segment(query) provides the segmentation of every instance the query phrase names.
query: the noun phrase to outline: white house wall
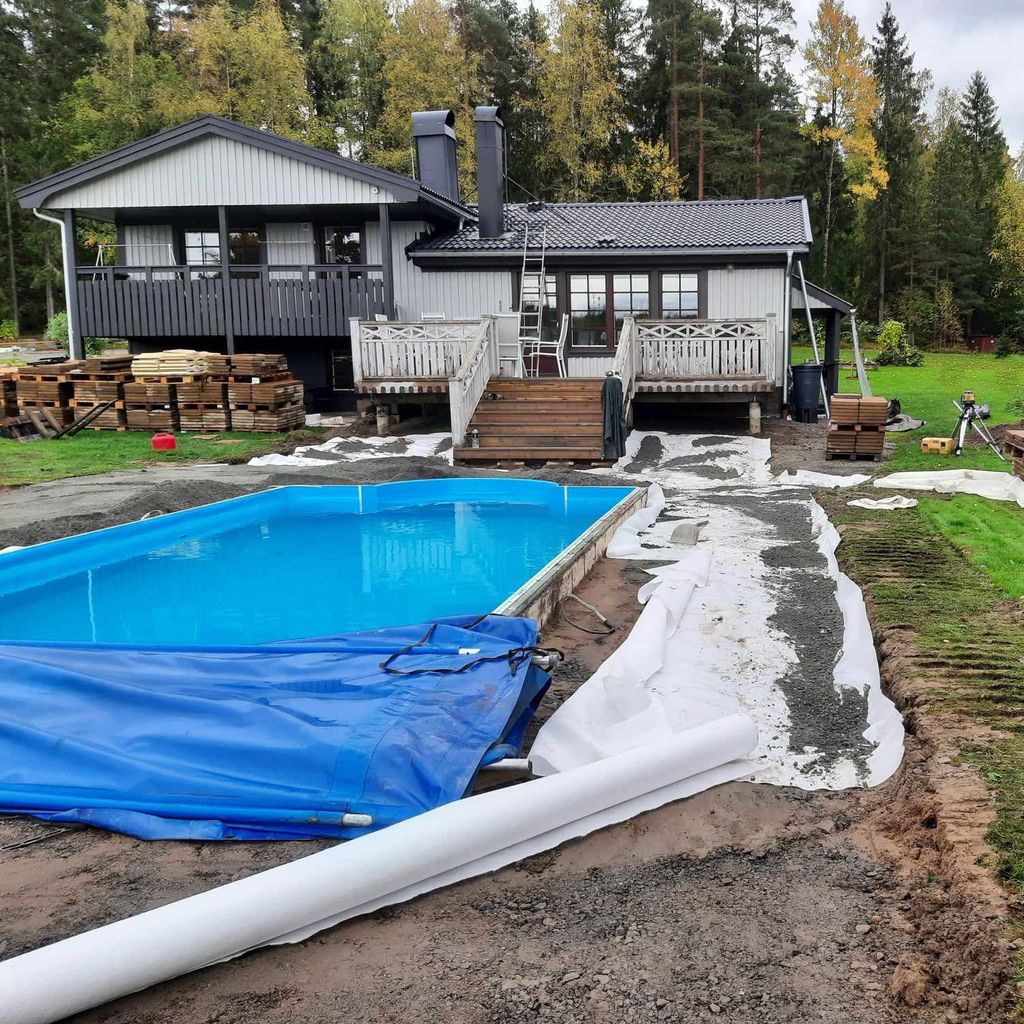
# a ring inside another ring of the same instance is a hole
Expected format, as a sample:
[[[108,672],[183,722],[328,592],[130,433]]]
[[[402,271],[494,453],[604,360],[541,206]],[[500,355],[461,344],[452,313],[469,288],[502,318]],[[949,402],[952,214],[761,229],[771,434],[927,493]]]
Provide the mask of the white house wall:
[[[217,136],[208,136],[162,153],[59,193],[45,202],[48,209],[94,209],[192,206],[309,205],[395,202],[395,197],[384,188],[256,146]]]
[[[444,313],[449,319],[472,318],[489,313],[509,312],[513,308],[512,275],[509,271],[480,271],[458,270],[428,273],[415,266],[405,254],[405,248],[427,229],[427,224],[419,221],[392,222],[392,243],[394,274],[394,291],[397,315],[399,320],[418,320],[423,313]],[[366,225],[366,261],[371,263],[381,262],[379,223],[372,222]]]
[[[781,380],[784,367],[785,349],[783,334],[785,313],[786,283],[785,267],[780,266],[763,268],[735,267],[731,270],[724,268],[709,268],[707,275],[707,318],[714,319],[763,318],[774,313],[777,332],[777,355],[776,380]]]

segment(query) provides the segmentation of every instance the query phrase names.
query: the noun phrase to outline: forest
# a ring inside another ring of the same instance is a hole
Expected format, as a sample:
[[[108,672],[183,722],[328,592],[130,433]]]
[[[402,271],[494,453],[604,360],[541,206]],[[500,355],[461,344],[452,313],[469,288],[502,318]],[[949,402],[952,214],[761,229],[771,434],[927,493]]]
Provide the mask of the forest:
[[[839,0],[821,0],[806,46],[799,47],[790,0],[557,0],[523,9],[513,0],[0,0],[0,322],[37,332],[62,305],[59,242],[54,228],[19,208],[12,190],[34,179],[206,112],[219,114],[411,175],[411,111],[452,107],[457,112],[464,200],[474,201],[471,109],[478,103],[500,103],[507,128],[509,198],[563,201],[749,198],[805,194],[816,241],[807,271],[814,281],[855,301],[865,323],[899,319],[922,346],[956,348],[972,335],[997,335],[1003,352],[1022,348],[1024,336],[1024,158],[1011,156],[987,79],[978,71],[958,90],[936,89],[888,3],[874,25],[860,25]],[[77,241],[85,259],[105,238],[86,222]]]

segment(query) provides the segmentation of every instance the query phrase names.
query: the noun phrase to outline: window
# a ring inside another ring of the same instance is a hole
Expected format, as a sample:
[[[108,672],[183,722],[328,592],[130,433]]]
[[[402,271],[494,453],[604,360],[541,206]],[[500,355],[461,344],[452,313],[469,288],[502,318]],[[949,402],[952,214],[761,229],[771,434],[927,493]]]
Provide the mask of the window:
[[[666,319],[675,319],[694,318],[698,317],[698,273],[662,273],[661,278],[662,304],[662,316]]]
[[[219,235],[217,231],[185,231],[184,238],[186,264],[193,266],[220,266],[220,254]]]
[[[547,338],[556,337],[559,329],[559,322],[557,304],[557,274],[546,274],[541,319],[541,332],[543,337]],[[536,312],[540,298],[538,282],[539,275],[528,274],[525,279],[522,291],[522,304],[524,312]]]
[[[606,274],[569,274],[569,290],[572,345],[577,346],[607,346],[608,342]]]
[[[361,238],[359,230],[351,227],[326,227],[324,231],[325,241],[325,262],[329,264],[357,264],[363,262],[361,244]]]
[[[229,235],[229,244],[230,260],[232,264],[249,265],[261,263],[261,243],[259,231],[232,231]]]
[[[613,293],[614,327],[615,338],[618,338],[625,316],[650,317],[650,297],[649,278],[647,273],[613,274]]]

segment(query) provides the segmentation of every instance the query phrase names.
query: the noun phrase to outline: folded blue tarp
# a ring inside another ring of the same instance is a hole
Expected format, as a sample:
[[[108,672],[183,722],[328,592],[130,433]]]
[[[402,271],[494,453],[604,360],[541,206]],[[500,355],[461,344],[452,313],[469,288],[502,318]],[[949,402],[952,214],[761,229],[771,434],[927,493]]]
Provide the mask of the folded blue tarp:
[[[462,797],[482,763],[519,748],[527,724],[550,680],[529,659],[538,628],[530,619],[465,616],[439,622],[256,647],[159,647],[46,643],[0,645],[0,813],[28,813],[48,820],[83,822],[148,839],[277,839],[357,836],[367,829],[341,826],[344,813],[369,814],[376,829]]]

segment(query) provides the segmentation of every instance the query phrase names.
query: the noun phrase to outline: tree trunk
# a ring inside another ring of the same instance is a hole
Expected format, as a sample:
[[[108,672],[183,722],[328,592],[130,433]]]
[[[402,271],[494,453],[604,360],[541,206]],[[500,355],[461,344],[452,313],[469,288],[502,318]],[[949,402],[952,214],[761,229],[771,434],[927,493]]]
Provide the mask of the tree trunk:
[[[755,173],[755,198],[759,199],[762,198],[761,153],[761,131],[762,133],[760,118],[755,123],[754,151]]]
[[[883,194],[880,205],[881,223],[879,237],[879,262],[878,285],[878,316],[877,321],[880,326],[883,322],[886,292],[887,235],[888,220],[887,197]]]
[[[680,139],[679,124],[679,96],[677,23],[674,7],[673,8],[670,57],[669,137],[669,149],[670,157],[678,169],[680,155],[679,146]]]
[[[830,142],[825,200],[825,210],[823,234],[823,278],[822,285],[827,288],[829,283],[828,273],[830,250],[834,166],[836,154],[836,141]]]
[[[20,328],[20,316],[18,296],[13,217],[6,146],[6,135],[0,130],[0,169],[2,169],[7,235],[7,249],[10,295],[12,318]]]
[[[699,37],[700,55],[698,70],[698,127],[697,200],[704,200],[705,152],[705,140],[704,119],[705,115],[704,92],[705,67],[704,54],[704,44],[703,35]]]

